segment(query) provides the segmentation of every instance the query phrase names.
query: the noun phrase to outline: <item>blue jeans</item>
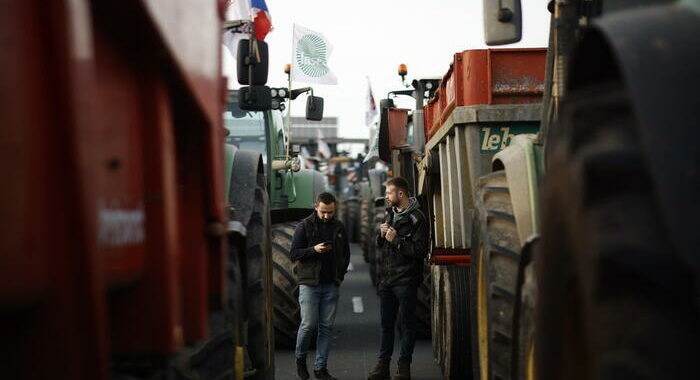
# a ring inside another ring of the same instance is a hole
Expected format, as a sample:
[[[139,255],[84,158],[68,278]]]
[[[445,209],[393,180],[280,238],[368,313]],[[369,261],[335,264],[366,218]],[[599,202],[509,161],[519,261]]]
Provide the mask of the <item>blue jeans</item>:
[[[400,338],[400,361],[411,362],[415,344],[416,336],[416,327],[417,285],[408,285],[386,286],[383,284],[379,284],[378,289],[378,293],[380,300],[381,328],[380,349],[379,358],[383,360],[390,360],[393,353],[395,334],[395,325],[399,311],[402,317],[401,320],[402,326],[405,333]]]
[[[316,354],[314,365],[314,370],[319,370],[327,367],[327,361],[330,345],[331,333],[335,320],[339,295],[339,287],[333,283],[328,284],[320,284],[317,286],[299,285],[299,298],[301,321],[297,336],[295,355],[297,359],[302,359],[306,357],[313,335],[317,333]]]

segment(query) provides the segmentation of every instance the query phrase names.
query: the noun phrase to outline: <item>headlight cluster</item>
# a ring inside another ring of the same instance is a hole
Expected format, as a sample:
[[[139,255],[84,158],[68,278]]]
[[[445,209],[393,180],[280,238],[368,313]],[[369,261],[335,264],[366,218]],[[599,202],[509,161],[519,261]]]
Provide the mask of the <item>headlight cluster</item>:
[[[272,99],[272,109],[277,109],[281,111],[285,111],[286,107],[284,103],[287,98],[289,93],[288,89],[284,88],[270,88],[270,92]]]

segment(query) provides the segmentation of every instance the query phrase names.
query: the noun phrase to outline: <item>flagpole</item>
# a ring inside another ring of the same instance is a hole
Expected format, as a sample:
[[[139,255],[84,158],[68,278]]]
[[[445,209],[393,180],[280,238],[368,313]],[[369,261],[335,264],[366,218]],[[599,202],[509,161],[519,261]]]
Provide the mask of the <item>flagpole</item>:
[[[287,129],[286,154],[286,159],[289,160],[291,159],[290,154],[291,132],[291,118],[292,100],[291,95],[292,87],[291,70],[292,68],[290,63],[290,70],[288,74],[288,92],[289,98],[288,107],[288,111],[286,117]]]

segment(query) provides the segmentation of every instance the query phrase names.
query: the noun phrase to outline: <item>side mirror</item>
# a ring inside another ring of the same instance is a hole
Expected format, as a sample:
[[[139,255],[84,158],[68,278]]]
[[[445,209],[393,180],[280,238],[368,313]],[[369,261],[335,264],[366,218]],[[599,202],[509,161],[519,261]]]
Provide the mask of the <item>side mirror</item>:
[[[272,97],[270,88],[266,86],[250,86],[248,87],[242,87],[238,93],[238,104],[240,109],[248,111],[264,111],[272,109]]]
[[[251,47],[251,42],[247,38],[239,41],[237,52],[237,79],[239,84],[244,85],[265,85],[267,81],[268,73],[269,56],[268,51],[268,45],[263,41],[258,41]],[[257,52],[259,52],[259,57],[255,50],[255,45],[257,45]]]
[[[306,119],[313,121],[321,121],[323,117],[324,101],[323,97],[317,97],[312,95],[307,98],[306,111]]]
[[[522,32],[522,21],[521,0],[483,0],[484,22],[485,41],[487,45],[500,45],[512,43],[520,41]]]

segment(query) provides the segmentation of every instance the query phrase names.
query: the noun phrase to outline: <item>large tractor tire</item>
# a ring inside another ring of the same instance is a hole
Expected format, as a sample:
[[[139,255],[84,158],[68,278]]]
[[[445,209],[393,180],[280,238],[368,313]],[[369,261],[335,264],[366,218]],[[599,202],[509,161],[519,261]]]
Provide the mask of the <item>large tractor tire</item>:
[[[416,312],[417,320],[417,333],[416,335],[418,339],[431,339],[431,314],[432,310],[431,299],[431,281],[430,277],[431,275],[430,266],[426,265],[425,267],[423,280],[418,288],[417,297],[417,308]]]
[[[269,240],[270,231],[268,201],[268,196],[265,190],[264,179],[261,174],[254,196],[254,208],[250,219],[246,227],[247,234],[245,238],[235,235],[230,235],[226,276],[227,282],[226,311],[212,313],[209,318],[210,338],[179,354],[173,364],[174,376],[169,378],[181,380],[209,380],[237,378],[234,374],[245,375],[245,379],[268,380],[274,379],[274,342],[272,324],[272,263]]]
[[[371,199],[367,198],[363,198],[360,202],[360,233],[359,238],[363,253],[364,262],[369,263],[370,246],[374,241],[372,232],[373,228],[372,222],[373,212],[373,203]]]
[[[663,211],[656,197],[654,182],[648,169],[649,162],[642,150],[633,108],[620,85],[598,85],[572,93],[562,107],[558,134],[551,136],[552,150],[549,157],[549,169],[543,191],[542,249],[536,261],[538,289],[535,365],[538,379],[684,379],[697,377],[700,331],[695,274],[676,249],[661,216]]]
[[[451,380],[466,380],[472,378],[471,353],[470,323],[469,319],[470,302],[470,268],[463,266],[432,266],[431,272],[432,296],[432,315],[431,324],[434,356],[441,369],[444,379]]]
[[[347,210],[346,218],[347,222],[345,224],[350,243],[358,243],[360,240],[360,203],[358,197],[351,197],[346,202],[346,212]]]
[[[274,320],[276,345],[281,348],[295,348],[297,331],[301,320],[298,299],[298,286],[293,269],[293,264],[289,256],[295,227],[294,223],[283,223],[272,226],[272,236],[274,292],[273,296],[274,302]]]
[[[261,178],[255,192],[254,207],[250,220],[246,228],[245,251],[245,267],[241,268],[244,273],[245,284],[244,289],[244,302],[247,314],[247,351],[254,370],[247,378],[258,380],[269,380],[274,378],[274,352],[275,348],[273,330],[273,264],[270,243],[270,217],[267,194],[264,187],[264,178]]]
[[[472,240],[476,248],[473,262],[475,270],[474,284],[476,300],[476,306],[472,311],[472,317],[475,321],[474,348],[474,362],[479,366],[475,374],[480,380],[503,379],[510,379],[512,367],[511,359],[513,347],[513,317],[515,308],[520,257],[520,243],[508,185],[505,172],[501,170],[481,177],[477,186],[476,208],[477,208],[476,234]]]
[[[431,274],[430,280],[431,284],[431,328],[433,355],[437,365],[442,367],[444,360],[444,356],[442,328],[442,321],[444,321],[444,292],[442,288],[442,279],[443,267],[435,265],[436,266],[430,266]]]
[[[376,199],[374,202],[370,233],[368,257],[369,259],[369,274],[373,287],[377,287],[377,271],[376,258],[379,253],[379,249],[376,245],[376,239],[379,232],[380,226],[383,223],[385,215],[385,211],[384,204],[377,205],[378,201]]]
[[[535,269],[535,263],[530,260],[526,260],[519,273],[518,288],[514,319],[514,337],[512,358],[514,379],[519,380],[532,380],[536,379],[534,358],[535,350],[535,308],[537,297],[537,289]]]
[[[338,199],[337,197],[336,208],[336,219],[342,222],[346,227],[346,229],[348,224],[347,213],[347,200],[343,198],[339,197]]]

